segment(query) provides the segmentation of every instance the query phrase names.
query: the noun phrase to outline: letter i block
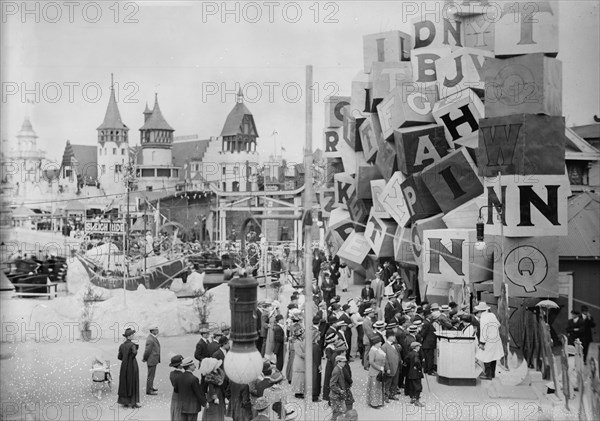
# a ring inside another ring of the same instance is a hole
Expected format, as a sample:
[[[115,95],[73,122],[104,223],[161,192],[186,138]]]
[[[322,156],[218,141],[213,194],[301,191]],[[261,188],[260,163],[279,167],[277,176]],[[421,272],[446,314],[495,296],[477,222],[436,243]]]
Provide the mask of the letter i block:
[[[474,198],[483,194],[483,184],[477,173],[477,168],[471,157],[465,148],[460,148],[423,170],[421,174],[423,180],[429,191],[443,212],[448,212]]]
[[[393,220],[386,220],[375,217],[371,214],[367,222],[364,235],[374,253],[379,257],[390,257],[394,256],[394,250],[393,243],[397,225]]]
[[[345,110],[343,109],[350,104],[351,97],[339,96],[330,96],[325,99],[325,126],[329,128],[337,128],[343,126],[343,122]]]
[[[485,88],[484,63],[489,59],[495,57],[491,51],[471,48],[461,48],[454,51],[449,55],[441,58],[435,62],[438,85],[439,97],[442,99],[468,88],[472,89],[482,97]]]
[[[371,249],[369,244],[363,233],[352,232],[338,251],[338,256],[348,262],[349,266],[353,269],[358,268],[360,270],[364,270],[361,266]]]
[[[347,205],[350,198],[352,196],[355,194],[355,183],[353,177],[346,173],[339,173],[334,175],[335,201],[334,208],[348,209]]]
[[[380,218],[391,218],[389,213],[383,206],[381,202],[381,197],[386,185],[386,180],[382,179],[375,180],[370,181],[372,195],[373,206],[371,210],[371,214]]]
[[[562,116],[562,61],[547,57],[540,53],[515,57],[502,60],[496,59],[487,60],[483,68],[486,83],[485,96],[485,117],[495,117],[508,116],[516,114],[545,114],[551,116]]]
[[[564,118],[542,115],[520,114],[501,117],[486,118],[479,120],[479,144],[477,155],[479,174],[488,177],[495,177],[500,170],[502,175],[517,174],[523,175],[534,174],[565,174],[565,146],[567,142]]]
[[[455,15],[455,17],[462,22],[464,33],[464,46],[468,48],[474,48],[489,51],[493,53],[495,49],[495,23],[489,19],[488,15],[489,7],[479,9],[481,13],[468,13]]]
[[[410,176],[401,184],[401,188],[406,205],[410,213],[410,218],[411,222],[426,218],[430,216],[435,215],[441,212],[441,210],[425,184],[420,173],[415,173]]]
[[[363,36],[363,47],[364,73],[371,73],[373,62],[398,62],[410,60],[410,50],[412,41],[410,35],[396,30],[382,33],[370,34]]]
[[[334,175],[340,173],[344,171],[343,165],[343,161],[339,158],[326,158],[326,165],[325,182],[328,186],[334,184]]]
[[[366,117],[371,111],[372,102],[371,98],[372,90],[372,82],[371,82],[368,74],[359,73],[352,81],[351,88],[350,115],[357,119]]]
[[[474,282],[487,280],[493,278],[492,267],[492,255],[476,249],[476,231],[472,229],[460,229],[456,230],[446,229],[436,229],[434,230],[424,230],[423,235],[423,248],[422,252],[424,280],[426,283],[443,281],[461,285],[465,282]]]
[[[375,161],[379,143],[383,141],[380,124],[376,114],[369,114],[359,128],[360,140],[366,161],[371,163]]]
[[[425,84],[426,86],[437,85],[436,61],[452,53],[452,49],[449,47],[441,47],[437,48],[422,48],[411,50],[411,60],[413,77],[413,81],[419,84]]]
[[[324,130],[324,149],[323,156],[327,158],[341,158],[341,149],[344,145],[343,136],[343,128],[328,128]]]
[[[434,106],[432,113],[436,123],[444,127],[447,140],[450,142],[456,142],[477,132],[479,128],[479,119],[485,117],[483,103],[472,89],[466,89],[456,94],[437,102]]]
[[[410,229],[410,239],[412,255],[417,263],[422,264],[422,256],[424,236],[424,230],[444,229],[447,228],[443,220],[443,214],[439,214],[434,216],[416,221]]]
[[[358,170],[356,178],[356,191],[358,199],[367,199],[372,200],[370,180],[375,180],[384,179],[376,166],[364,165],[358,167]]]
[[[372,67],[371,78],[373,86],[373,90],[372,94],[373,104],[376,105],[395,88],[404,84],[412,82],[412,67],[409,61],[396,63],[394,62],[374,62]]]
[[[434,20],[427,19],[428,13],[423,10],[422,17],[411,20],[412,28],[412,37],[414,42],[412,52],[425,48],[444,47],[462,47],[464,44],[464,34],[462,30],[462,22],[444,17],[440,19],[439,12]],[[444,8],[442,15],[447,15],[448,11]],[[421,7],[426,8],[425,3],[421,3]]]
[[[502,274],[502,262],[500,255],[502,240],[501,236],[486,236],[486,248],[493,250],[494,256],[494,295],[499,296],[501,292],[502,283],[506,281],[509,297],[558,297],[559,290],[558,277],[559,250],[558,252],[559,239],[555,237],[504,238],[504,278]]]
[[[488,178],[484,178],[485,196],[488,207],[485,211],[484,218],[486,234],[495,235],[503,235],[509,237],[556,236],[563,236],[568,234],[568,223],[567,210],[568,198],[571,192],[568,176],[564,175],[512,175]],[[498,213],[504,203],[504,210],[503,217],[505,225],[502,231]]]
[[[398,169],[396,150],[394,143],[381,139],[378,148],[378,152],[376,156],[375,165],[385,180],[388,181],[392,176]]]
[[[452,143],[447,141],[445,136],[444,127],[431,124],[430,125],[402,128],[394,131],[394,140],[396,148],[398,167],[404,174],[409,175],[422,171],[426,167],[441,160],[453,147]]]
[[[398,171],[393,174],[383,190],[379,198],[382,206],[395,221],[401,226],[405,226],[410,220],[410,213],[406,202],[404,198],[401,186],[405,179],[404,175]]]

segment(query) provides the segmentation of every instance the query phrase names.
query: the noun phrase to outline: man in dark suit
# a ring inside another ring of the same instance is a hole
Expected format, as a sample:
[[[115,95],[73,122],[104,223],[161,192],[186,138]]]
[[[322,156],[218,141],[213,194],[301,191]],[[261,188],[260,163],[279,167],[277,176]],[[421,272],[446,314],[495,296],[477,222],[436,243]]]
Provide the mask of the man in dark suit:
[[[219,341],[222,336],[221,332],[218,331],[213,334],[212,340],[210,340],[207,346],[208,350],[208,356],[211,356],[220,348]]]
[[[435,334],[435,328],[434,328],[430,317],[426,317],[422,325],[420,333],[422,338],[422,350],[424,355],[425,363],[423,369],[424,372],[429,375],[436,375],[434,367],[434,360],[435,350],[437,346],[437,337]]]
[[[201,391],[199,379],[191,373],[197,368],[191,358],[187,358],[182,362],[181,367],[185,370],[183,374],[177,378],[175,386],[179,395],[179,400],[182,406],[182,420],[187,421],[197,421],[199,412],[201,411],[202,407],[206,407],[207,402],[205,396]]]
[[[158,389],[155,389],[153,385],[156,371],[156,367],[160,362],[160,344],[157,337],[159,331],[158,326],[154,325],[150,327],[150,333],[146,340],[145,350],[142,361],[147,363],[148,368],[148,372],[146,390],[146,395],[156,395]]]
[[[375,298],[375,294],[373,289],[371,287],[371,280],[367,280],[365,281],[365,285],[362,289],[361,292],[361,299],[366,302],[371,300]]]
[[[219,349],[218,349],[212,354],[212,358],[215,358],[219,360],[224,361],[226,355],[230,348],[229,341],[227,337],[222,335],[219,339]]]
[[[284,351],[285,335],[283,325],[283,315],[276,315],[276,322],[273,329],[274,335],[274,342],[273,351],[276,356],[276,368],[280,371],[282,371],[284,362]]]
[[[351,356],[352,332],[351,328],[353,324],[353,322],[349,314],[350,310],[350,305],[345,303],[342,307],[343,312],[338,319],[345,322],[347,326],[344,332],[344,337],[347,344],[348,348],[345,355],[348,361],[353,361],[353,358]]]
[[[203,358],[211,357],[208,353],[209,333],[209,329],[204,327],[200,329],[201,337],[197,344],[194,356],[199,362],[200,365]]]

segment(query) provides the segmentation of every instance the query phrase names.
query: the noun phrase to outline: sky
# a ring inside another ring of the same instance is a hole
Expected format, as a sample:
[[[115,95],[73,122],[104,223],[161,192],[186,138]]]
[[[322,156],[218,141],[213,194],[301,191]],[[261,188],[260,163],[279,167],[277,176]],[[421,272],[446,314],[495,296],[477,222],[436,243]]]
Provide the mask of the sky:
[[[290,161],[301,162],[305,135],[305,70],[307,65],[313,65],[313,147],[319,147],[323,144],[324,100],[327,95],[350,95],[351,81],[363,68],[363,35],[392,30],[411,31],[412,10],[435,10],[434,2],[371,1],[227,2],[227,14],[222,2],[178,1],[117,2],[107,1],[85,2],[18,2],[0,0],[2,11],[0,66],[2,85],[0,132],[3,150],[10,148],[25,116],[29,116],[38,136],[39,145],[51,159],[60,159],[67,139],[76,144],[96,145],[98,127],[103,120],[109,97],[110,79],[113,72],[121,117],[129,128],[130,144],[138,144],[146,101],[152,107],[157,92],[163,114],[178,136],[197,134],[201,139],[219,135],[227,115],[234,105],[236,88],[241,87],[246,97],[246,104],[253,114],[259,134],[258,149],[263,155],[285,148],[284,156]],[[569,126],[593,123],[593,115],[600,115],[600,85],[598,71],[600,67],[599,1],[559,1],[559,58],[563,63],[563,113]]]

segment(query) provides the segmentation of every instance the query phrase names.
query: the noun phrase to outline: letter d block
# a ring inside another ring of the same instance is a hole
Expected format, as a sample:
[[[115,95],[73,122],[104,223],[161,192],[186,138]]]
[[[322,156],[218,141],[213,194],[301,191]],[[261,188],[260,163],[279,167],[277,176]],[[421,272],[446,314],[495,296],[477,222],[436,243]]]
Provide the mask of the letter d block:
[[[394,256],[394,248],[393,244],[395,232],[398,225],[390,219],[386,220],[375,217],[371,214],[367,222],[364,235],[373,251],[379,258],[384,257],[390,257]]]
[[[466,149],[467,148],[460,148],[423,170],[421,174],[424,183],[443,212],[447,212],[476,197],[483,194],[483,184],[478,175],[476,166]]]
[[[479,140],[477,155],[479,174],[486,177],[495,177],[500,170],[502,175],[517,174],[523,175],[536,174],[565,174],[565,146],[567,142],[564,118],[541,115],[522,114],[480,119]]]
[[[466,89],[456,94],[437,102],[434,106],[432,113],[436,123],[443,126],[445,130],[446,137],[449,142],[456,142],[477,132],[479,128],[478,119],[485,117],[483,103],[472,89]]]
[[[325,126],[329,128],[337,128],[343,126],[344,113],[346,112],[345,107],[350,105],[351,97],[339,96],[331,96],[326,98],[325,103]]]
[[[538,54],[529,54],[502,60],[496,59],[490,59],[485,62],[484,69],[486,86],[485,93],[485,117],[493,117],[509,116],[516,114],[543,114],[551,116],[562,116],[562,62],[556,59],[547,57],[540,53]]]
[[[350,234],[354,231],[354,225],[351,219],[349,212],[342,209],[338,208],[332,210],[329,219],[328,229],[333,231],[341,238],[342,242],[346,240]]]
[[[357,265],[359,268],[369,253],[371,249],[369,244],[363,233],[353,232],[346,240],[338,252],[339,257],[346,260],[346,261],[353,266],[350,267],[354,269]]]
[[[371,73],[373,62],[398,62],[410,60],[410,52],[412,40],[410,35],[396,30],[382,33],[370,34],[363,36],[363,47],[364,73]]]
[[[394,139],[398,160],[398,167],[404,174],[409,175],[422,171],[427,166],[439,161],[449,153],[449,149],[454,147],[446,139],[443,126],[431,125],[401,128],[394,131]]]
[[[422,178],[421,173],[415,173],[404,180],[401,185],[403,196],[410,213],[410,220],[413,222],[440,213],[441,209],[438,205],[428,189]]]

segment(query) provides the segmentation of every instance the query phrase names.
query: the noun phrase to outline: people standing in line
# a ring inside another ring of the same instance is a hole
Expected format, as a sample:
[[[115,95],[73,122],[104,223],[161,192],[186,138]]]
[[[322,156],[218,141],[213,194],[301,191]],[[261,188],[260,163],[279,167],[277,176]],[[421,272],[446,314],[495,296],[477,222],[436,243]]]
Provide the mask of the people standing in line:
[[[178,384],[178,380],[184,371],[181,366],[183,360],[183,356],[179,355],[174,355],[171,359],[169,366],[173,368],[173,372],[172,370],[169,377],[171,383],[173,387],[173,390],[170,408],[170,417],[171,421],[180,421],[183,419],[182,414],[182,402],[179,396]]]
[[[351,355],[357,358],[359,358],[362,362],[364,353],[363,332],[363,318],[357,310],[351,314],[352,325],[353,327],[352,338],[351,351]]]
[[[346,413],[347,409],[346,405],[346,401],[349,389],[349,386],[346,381],[346,377],[344,374],[344,366],[347,365],[347,358],[343,355],[338,355],[335,359],[336,365],[332,371],[330,382],[330,402],[333,412],[331,419],[331,421],[337,421],[340,416]]]
[[[420,402],[420,397],[422,390],[422,379],[424,376],[422,370],[422,361],[420,352],[421,344],[416,341],[410,344],[410,350],[406,358],[406,364],[408,368],[406,382],[410,384],[409,388],[410,392],[411,403],[418,407],[422,407],[425,405]]]
[[[376,278],[372,281],[371,285],[373,289],[375,297],[376,303],[376,310],[378,319],[383,319],[383,314],[382,301],[384,293],[384,284],[381,278],[381,270],[376,273]]]
[[[495,377],[496,366],[497,360],[500,360],[505,355],[500,335],[500,323],[494,314],[489,311],[490,307],[484,302],[480,302],[473,310],[478,314],[480,324],[479,345],[475,355],[477,359],[484,363],[485,370],[480,377],[489,381]]]
[[[194,358],[201,364],[203,358],[211,357],[208,353],[209,335],[209,329],[205,327],[200,329],[200,333],[201,337],[196,345],[196,349],[194,354]]]
[[[120,369],[118,395],[118,403],[127,407],[136,408],[140,408],[139,381],[139,370],[136,358],[139,347],[138,343],[133,343],[132,338],[136,331],[128,327],[122,335],[126,338],[124,343],[121,344],[118,351],[118,359],[122,361]]]
[[[595,322],[589,311],[588,306],[584,305],[581,308],[581,317],[583,321],[583,333],[582,337],[583,355],[584,364],[587,364],[587,359],[588,351],[590,344],[593,340],[593,330],[596,326]]]
[[[276,357],[276,366],[279,371],[283,371],[284,359],[284,352],[285,336],[283,322],[283,315],[276,315],[276,323],[274,326],[274,345],[273,352]]]
[[[369,352],[369,377],[367,385],[367,404],[373,408],[381,408],[384,404],[384,382],[386,359],[386,353],[381,349],[382,341],[381,335],[374,335],[371,339],[371,348]]]
[[[192,358],[186,358],[182,361],[181,366],[184,370],[182,374],[176,378],[176,382],[174,386],[177,389],[181,403],[182,421],[197,421],[199,412],[207,405],[205,395],[202,391],[199,379],[192,373],[197,369]]]
[[[147,338],[146,341],[145,349],[142,361],[147,363],[148,373],[146,387],[146,395],[156,395],[158,390],[159,389],[154,388],[154,380],[156,371],[156,367],[160,362],[160,343],[157,338],[159,330],[157,325],[154,325],[149,328],[150,333]]]

